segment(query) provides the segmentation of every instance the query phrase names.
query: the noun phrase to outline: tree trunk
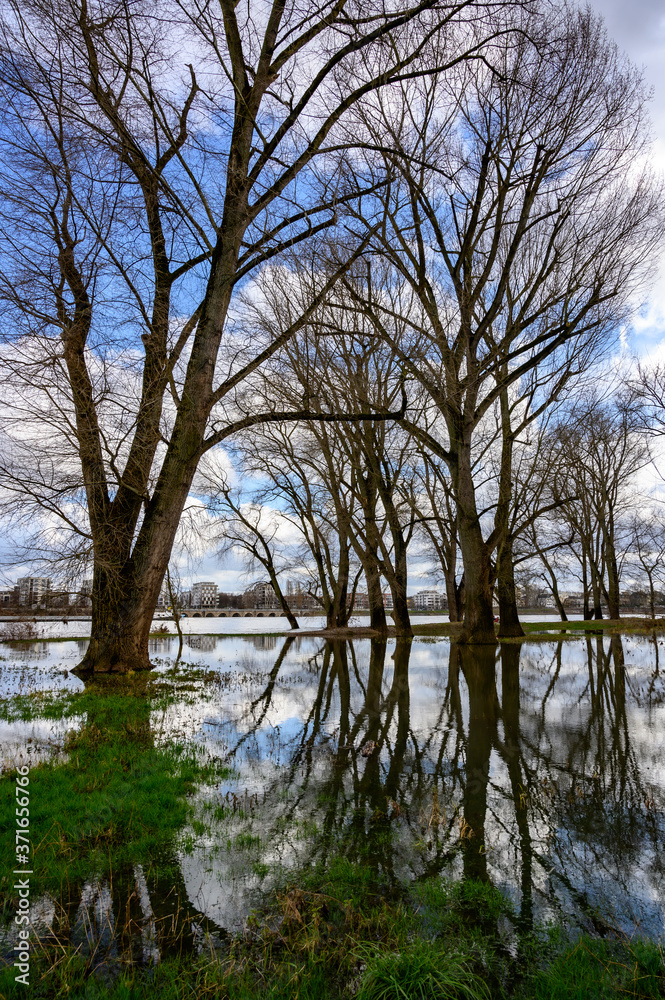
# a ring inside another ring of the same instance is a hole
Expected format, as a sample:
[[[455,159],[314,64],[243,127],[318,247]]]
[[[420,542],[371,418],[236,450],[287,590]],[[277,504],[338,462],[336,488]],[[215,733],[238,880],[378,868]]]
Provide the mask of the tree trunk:
[[[500,396],[502,432],[502,449],[499,482],[499,494],[495,517],[495,529],[497,541],[497,585],[499,605],[499,637],[521,637],[525,635],[519,620],[515,588],[513,553],[513,541],[510,530],[510,512],[512,500],[512,460],[514,439],[511,426],[510,409],[507,385],[503,386]],[[505,369],[501,377],[508,378]]]
[[[264,563],[267,569],[272,587],[279,604],[289,623],[292,630],[299,630],[299,624],[284,594],[278,581],[278,578],[271,560],[268,562]]]
[[[648,572],[649,588],[649,597],[651,616],[652,620],[655,620],[655,590],[653,580],[653,572]]]
[[[351,612],[348,597],[349,571],[350,564],[348,546],[344,543],[340,533],[339,543],[340,551],[332,610],[334,621],[334,627],[347,627]]]
[[[583,619],[588,622],[592,618],[589,598],[590,596],[587,568],[586,556],[583,548],[581,561],[582,567],[583,599]]]
[[[554,578],[552,582],[552,593],[562,622],[566,622],[569,620],[559,594],[556,578]]]
[[[369,608],[370,614],[370,627],[374,630],[381,632],[387,632],[388,627],[381,585],[381,578],[378,566],[371,558],[367,558],[363,563],[367,586]]]
[[[413,634],[407,602],[407,568],[406,545],[400,531],[392,532],[395,556],[394,572],[389,581],[393,602],[393,616],[395,624],[396,635],[402,637],[411,637]]]
[[[91,673],[121,673],[151,669],[148,651],[148,639],[163,577],[157,570],[144,574],[144,579],[137,582],[130,569],[119,570],[114,567],[104,568],[98,564],[94,567],[91,636],[87,651],[76,669],[82,676]]]
[[[458,586],[455,576],[455,568],[446,567],[444,578],[448,607],[449,621],[454,622],[460,621],[463,615],[463,606],[460,600],[463,584],[462,580]]]
[[[608,613],[611,620],[620,620],[620,599],[619,576],[614,540],[610,531],[605,533],[604,542],[606,554],[606,559],[608,582]]]
[[[465,583],[466,587],[464,621],[464,628],[460,641],[464,642],[496,645],[491,585],[491,559],[481,535],[480,526],[476,520],[475,524],[460,524],[460,532],[461,546],[465,569]]]
[[[520,622],[517,606],[515,586],[512,538],[508,537],[498,553],[497,568],[497,588],[499,603],[499,625],[498,634],[499,638],[510,637],[523,637],[525,634]]]
[[[491,554],[483,538],[475,500],[475,490],[472,473],[470,444],[459,442],[456,450],[457,460],[453,465],[452,470],[458,508],[458,530],[464,569],[465,595],[464,629],[459,642],[496,645],[492,599],[492,577]]]

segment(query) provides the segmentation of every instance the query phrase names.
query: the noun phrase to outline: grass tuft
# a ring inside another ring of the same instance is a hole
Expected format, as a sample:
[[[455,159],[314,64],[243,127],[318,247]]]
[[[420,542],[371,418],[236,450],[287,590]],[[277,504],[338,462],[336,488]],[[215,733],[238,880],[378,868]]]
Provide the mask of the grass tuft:
[[[489,1000],[490,992],[484,981],[468,967],[467,961],[462,956],[444,951],[425,941],[416,940],[404,951],[397,954],[376,953],[367,957],[367,966],[363,974],[357,1000],[434,1000]]]

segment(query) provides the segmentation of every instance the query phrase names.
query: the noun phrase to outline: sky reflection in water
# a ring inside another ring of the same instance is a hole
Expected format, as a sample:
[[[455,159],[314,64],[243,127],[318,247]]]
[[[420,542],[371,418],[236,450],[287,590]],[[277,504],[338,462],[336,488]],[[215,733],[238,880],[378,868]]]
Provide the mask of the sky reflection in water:
[[[205,699],[195,695],[152,715],[151,725],[157,739],[181,735],[201,741],[212,755],[230,759],[238,777],[216,789],[198,792],[197,808],[208,829],[193,848],[179,851],[183,891],[192,907],[220,927],[238,930],[250,908],[289,870],[324,860],[334,851],[369,860],[393,879],[417,879],[438,874],[487,878],[513,897],[522,927],[549,916],[570,916],[586,928],[602,932],[606,922],[625,931],[665,937],[665,648],[644,638],[582,638],[563,643],[504,644],[501,649],[452,647],[448,641],[326,643],[312,637],[192,635],[187,640],[185,660],[206,665],[217,677],[206,682]],[[0,646],[1,695],[82,685],[68,672],[80,658],[86,642],[39,643],[20,650]],[[50,754],[73,721],[1,724],[2,762],[19,761],[28,738]],[[151,655],[164,669],[178,644],[169,638],[151,642]],[[227,806],[224,818],[214,819],[214,808]],[[368,757],[360,751],[370,742],[376,746]]]

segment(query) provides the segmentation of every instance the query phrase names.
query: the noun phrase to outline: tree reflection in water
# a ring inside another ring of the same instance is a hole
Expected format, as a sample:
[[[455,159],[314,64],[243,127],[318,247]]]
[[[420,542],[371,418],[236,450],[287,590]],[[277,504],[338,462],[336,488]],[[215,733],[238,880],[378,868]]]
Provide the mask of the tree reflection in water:
[[[324,864],[337,855],[371,866],[390,885],[440,876],[490,881],[514,898],[520,929],[528,931],[538,918],[569,915],[589,929],[605,931],[607,922],[630,933],[636,926],[655,937],[663,934],[665,875],[663,857],[665,790],[665,739],[662,674],[654,671],[653,647],[648,640],[629,640],[629,654],[620,638],[599,636],[568,643],[505,643],[496,649],[417,640],[325,643],[302,637],[279,640],[275,658],[269,649],[254,649],[229,669],[229,656],[221,657],[218,687],[206,680],[206,700],[178,703],[151,718],[149,700],[136,691],[130,715],[122,719],[123,737],[152,747],[155,731],[180,733],[190,711],[192,725],[214,755],[228,759],[238,774],[219,790],[200,793],[196,806],[208,832],[192,836],[193,851],[174,846],[171,867],[128,865],[107,877],[71,886],[69,906],[63,904],[61,925],[104,964],[129,953],[138,961],[156,957],[155,949],[195,948],[202,931],[220,926],[235,931],[267,890],[301,868]],[[85,727],[107,731],[117,722],[90,712]]]
[[[240,786],[261,784],[264,799],[251,824],[261,844],[256,857],[275,878],[286,868],[326,861],[335,854],[368,862],[390,880],[419,879],[438,874],[493,881],[514,897],[522,929],[528,930],[536,917],[574,915],[581,924],[597,928],[606,920],[629,931],[638,923],[645,933],[662,934],[665,881],[662,863],[664,758],[646,739],[648,715],[638,684],[631,689],[621,637],[564,645],[504,643],[500,649],[402,641],[366,643],[327,642],[306,663],[310,682],[297,689],[279,686],[279,672],[294,669],[288,639],[262,692],[238,712],[219,707],[227,725],[227,743],[240,773]],[[241,892],[246,857],[214,864],[216,876]],[[279,746],[267,769],[266,747],[277,728]],[[285,712],[290,690],[290,720],[271,726],[271,718]],[[420,665],[423,655],[434,661],[426,668]]]
[[[119,971],[127,962],[142,964],[158,961],[166,955],[190,953],[213,928],[206,917],[190,902],[176,851],[167,846],[159,859],[148,859],[148,865],[138,860],[104,864],[102,872],[92,872],[86,880],[68,876],[66,894],[61,897],[49,930],[59,942],[70,941],[93,969],[105,974]],[[150,700],[147,694],[149,679],[145,673],[120,678],[86,677],[85,690],[91,695],[85,724],[76,735],[77,741],[115,743],[129,750],[133,743],[143,752],[154,748],[155,742],[151,719]],[[108,803],[106,816],[96,813],[96,823],[114,821],[113,804]],[[124,714],[119,715],[108,695],[123,696]]]

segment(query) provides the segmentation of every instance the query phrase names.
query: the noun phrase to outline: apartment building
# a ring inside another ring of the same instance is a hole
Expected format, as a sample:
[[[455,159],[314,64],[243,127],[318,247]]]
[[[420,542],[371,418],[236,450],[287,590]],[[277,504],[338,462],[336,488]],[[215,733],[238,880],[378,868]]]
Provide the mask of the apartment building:
[[[191,607],[217,607],[217,601],[218,587],[216,583],[207,581],[194,583],[191,588]]]
[[[244,592],[243,599],[243,603],[246,608],[278,608],[279,604],[273,588],[271,584],[264,582],[258,582]]]
[[[17,583],[19,590],[19,604],[31,607],[42,604],[46,604],[51,591],[51,578],[41,577],[26,577],[18,580]]]
[[[435,590],[424,590],[417,593],[411,598],[413,609],[420,611],[428,611],[441,610],[444,608],[445,600],[444,595]]]

